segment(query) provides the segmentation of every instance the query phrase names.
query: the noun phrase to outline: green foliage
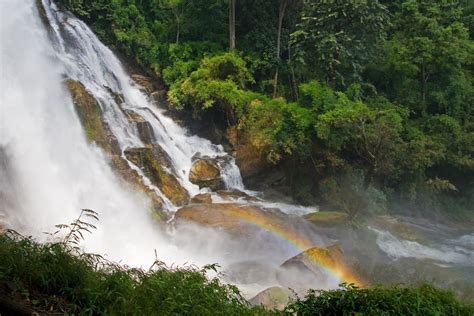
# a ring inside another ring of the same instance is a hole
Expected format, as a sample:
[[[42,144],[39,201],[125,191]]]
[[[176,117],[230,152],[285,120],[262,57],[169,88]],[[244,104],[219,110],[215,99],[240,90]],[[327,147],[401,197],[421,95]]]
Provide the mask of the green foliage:
[[[265,149],[268,160],[275,163],[282,159],[282,155],[287,155],[296,154],[304,156],[306,155],[311,143],[310,135],[311,125],[311,112],[295,103],[287,103],[282,99],[271,99],[273,100],[255,101],[250,105],[249,113],[244,122],[246,131],[253,135],[252,140],[256,147]]]
[[[388,13],[385,7],[377,1],[328,1],[321,2],[305,1],[298,30],[292,34],[293,39],[304,62],[314,68],[319,70],[324,79],[334,87],[342,86],[355,81],[360,81],[360,75],[364,66],[376,52],[379,46],[383,41],[388,21]]]
[[[199,269],[194,267],[168,268],[158,261],[148,270],[126,268],[108,261],[100,256],[79,252],[72,253],[68,243],[54,242],[42,244],[36,243],[32,238],[21,236],[13,232],[0,236],[0,282],[14,282],[17,288],[37,304],[36,308],[46,311],[54,310],[69,314],[148,315],[156,314],[165,315],[185,314],[190,315],[261,315],[270,313],[261,308],[250,308],[234,286],[223,285],[216,279],[207,279],[206,271],[217,268],[213,265]]]
[[[416,201],[422,196],[431,201],[427,210],[447,203],[441,202],[427,183],[449,183],[459,190],[442,191],[445,201],[462,201],[465,206],[445,208],[473,210],[469,205],[469,190],[474,180],[474,133],[473,122],[474,86],[473,65],[474,47],[473,36],[474,6],[468,1],[399,0],[395,1],[303,1],[240,0],[236,2],[236,53],[225,53],[228,43],[228,2],[218,0],[56,0],[62,5],[86,21],[103,41],[144,67],[151,74],[161,78],[169,88],[168,99],[173,108],[191,110],[195,117],[224,129],[236,125],[270,161],[288,166],[298,163],[301,184],[293,195],[311,201],[311,194],[324,199],[324,180],[340,174],[342,178],[362,175],[364,189],[381,191],[388,201],[405,200]],[[372,205],[369,195],[354,190],[358,206]],[[276,44],[279,16],[282,22],[280,53],[278,58]],[[274,77],[278,68],[278,93],[281,98],[272,99]],[[283,3],[287,3],[285,14],[280,16]]]
[[[351,285],[343,285],[342,289],[330,291],[310,291],[305,298],[296,300],[289,305],[286,309],[287,314],[292,315],[461,315],[472,315],[474,312],[474,306],[462,304],[452,293],[434,288],[428,285],[425,285],[418,288],[383,288],[361,289]]]
[[[170,104],[178,108],[183,108],[186,106],[191,106],[196,116],[200,116],[200,112],[213,108],[224,113],[229,124],[236,122],[235,113],[237,109],[242,108],[245,95],[244,88],[246,84],[253,82],[253,78],[247,69],[245,63],[240,57],[233,53],[227,53],[203,59],[198,69],[193,72],[186,78],[175,82],[172,86],[168,94]]]
[[[473,42],[469,38],[468,30],[461,20],[462,8],[459,2],[423,1],[408,0],[403,3],[400,11],[396,14],[392,37],[386,44],[386,51],[382,61],[376,67],[391,75],[383,78],[383,84],[388,84],[386,91],[388,95],[422,115],[430,113],[444,113],[461,119],[464,114],[471,114],[468,104],[472,104],[472,76],[467,65],[472,65],[472,56],[474,52]],[[380,82],[374,83],[380,87]]]

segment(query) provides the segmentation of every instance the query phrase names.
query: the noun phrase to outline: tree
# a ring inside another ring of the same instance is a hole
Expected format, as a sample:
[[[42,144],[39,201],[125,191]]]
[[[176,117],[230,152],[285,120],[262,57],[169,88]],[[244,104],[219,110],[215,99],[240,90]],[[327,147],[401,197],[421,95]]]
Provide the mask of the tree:
[[[176,39],[175,44],[179,44],[180,33],[181,25],[183,17],[183,9],[185,5],[186,7],[186,0],[160,0],[160,7],[166,9],[171,10],[172,13],[174,17],[176,24]]]
[[[447,2],[408,0],[402,4],[401,10],[395,17],[393,38],[386,44],[386,53],[383,61],[376,66],[386,74],[382,80],[377,79],[373,82],[382,81],[389,84],[384,89],[390,97],[411,107],[417,114],[425,117],[429,114],[443,113],[451,115],[460,119],[469,117],[470,105],[473,101],[472,74],[467,66],[471,65],[473,61],[474,47],[473,43],[469,38],[469,31],[461,21],[462,13],[462,8],[459,3]]]
[[[388,13],[385,6],[376,1],[308,1],[304,2],[301,19],[297,29],[292,35],[301,59],[306,64],[319,70],[321,77],[333,87],[343,87],[352,82],[361,80],[361,74],[366,62],[371,60],[377,50],[383,42],[388,21]]]
[[[301,0],[279,0],[278,13],[277,33],[276,40],[276,58],[278,63],[280,61],[281,49],[281,37],[284,17],[288,6],[295,6]],[[273,85],[273,97],[276,97],[279,71],[279,65],[277,65],[274,76]]]
[[[236,37],[235,28],[235,12],[236,0],[229,0],[229,45],[230,51],[234,51],[236,46],[235,41]]]
[[[361,102],[351,102],[343,99],[341,104],[318,117],[316,128],[319,138],[326,141],[328,145],[338,151],[344,150],[353,155],[360,161],[365,170],[364,188],[367,189],[370,185],[375,175],[380,174],[388,174],[393,170],[394,154],[402,141],[400,134],[402,130],[402,117],[397,109],[392,107],[382,108],[371,108]]]

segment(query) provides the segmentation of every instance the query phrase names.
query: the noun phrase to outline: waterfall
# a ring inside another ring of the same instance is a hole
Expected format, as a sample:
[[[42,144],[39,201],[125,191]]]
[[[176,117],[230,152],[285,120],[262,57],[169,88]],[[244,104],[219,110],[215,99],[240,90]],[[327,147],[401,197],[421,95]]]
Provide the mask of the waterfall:
[[[54,46],[39,17],[33,1],[4,0],[0,2],[0,63],[0,157],[1,161],[0,176],[0,212],[12,226],[24,233],[41,236],[44,231],[52,232],[55,224],[68,223],[77,217],[82,208],[90,208],[101,213],[98,228],[85,243],[86,250],[104,254],[115,260],[119,259],[133,265],[141,265],[154,259],[155,248],[163,261],[180,263],[190,259],[176,251],[175,247],[170,244],[150,218],[146,197],[125,185],[111,170],[102,151],[98,147],[88,144],[77,116],[70,96],[63,84],[65,76],[81,80],[100,102],[106,118],[123,147],[140,145],[134,130],[109,98],[104,85],[124,93],[130,106],[148,106],[146,101],[123,71],[114,55],[102,45],[83,24],[72,17],[48,10],[48,16],[53,17]],[[16,196],[16,202],[8,201],[11,191]],[[60,23],[69,23],[67,28],[61,28]]]
[[[190,263],[203,264],[218,262],[223,264],[242,259],[241,254],[247,252],[249,257],[253,254],[280,262],[289,255],[274,250],[263,256],[259,250],[226,238],[216,232],[192,226],[182,228],[179,234],[166,231],[152,220],[149,213],[149,200],[145,195],[133,189],[115,174],[109,165],[107,154],[98,146],[88,143],[70,94],[63,83],[67,79],[79,81],[98,102],[104,119],[117,139],[122,155],[126,149],[144,146],[136,128],[126,117],[126,111],[137,113],[151,125],[156,141],[171,159],[173,172],[191,196],[202,191],[189,181],[188,176],[195,155],[216,157],[227,189],[244,189],[240,172],[235,163],[235,159],[227,154],[220,145],[190,134],[162,112],[147,96],[125,71],[121,63],[111,50],[102,44],[87,26],[68,12],[61,12],[50,0],[42,0],[50,25],[44,26],[33,1],[4,0],[0,2],[1,16],[0,149],[0,221],[6,214],[6,221],[14,228],[37,237],[53,230],[55,224],[68,223],[76,218],[83,207],[99,212],[100,221],[97,230],[82,243],[87,251],[106,255],[113,260],[121,260],[130,265],[139,266],[150,263],[155,257],[155,249],[161,261],[176,264]],[[174,207],[158,189],[154,188],[170,210]],[[228,247],[235,249],[236,256],[229,256]],[[142,171],[130,162],[131,166],[146,179]],[[120,101],[113,95],[121,95]]]
[[[172,160],[175,173],[183,187],[192,195],[199,193],[199,187],[189,182],[188,178],[192,163],[192,157],[197,153],[203,156],[216,157],[227,157],[227,153],[223,151],[222,146],[213,144],[207,140],[191,135],[183,128],[178,125],[170,118],[163,115],[163,110],[156,107],[141,90],[125,71],[120,62],[113,52],[99,41],[95,35],[83,22],[66,12],[59,11],[55,5],[47,0],[42,0],[53,30],[53,40],[56,55],[63,65],[67,77],[81,82],[100,104],[104,117],[120,144],[122,150],[133,147],[143,146],[134,127],[125,117],[123,110],[133,111],[143,117],[152,126],[156,141],[166,152]],[[222,170],[223,179],[228,189],[244,189],[240,173],[233,159],[226,159],[227,163]],[[118,105],[112,94],[117,94],[123,96],[123,103]],[[164,200],[167,198],[161,195]]]

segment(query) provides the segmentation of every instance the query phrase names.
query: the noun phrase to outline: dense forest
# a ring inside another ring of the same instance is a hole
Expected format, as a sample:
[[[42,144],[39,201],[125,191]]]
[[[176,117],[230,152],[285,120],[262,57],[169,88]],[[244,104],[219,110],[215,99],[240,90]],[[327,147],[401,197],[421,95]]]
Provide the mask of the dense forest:
[[[167,99],[170,108],[189,114],[193,119],[222,132],[229,139],[236,135],[242,151],[240,159],[242,163],[257,159],[253,170],[241,166],[244,179],[263,174],[269,186],[276,187],[302,204],[317,203],[328,209],[339,209],[354,215],[361,211],[407,210],[472,217],[474,201],[474,88],[473,65],[474,5],[468,1],[401,0],[393,1],[205,0],[59,0],[60,4],[87,22],[104,42],[160,80],[167,86]]]

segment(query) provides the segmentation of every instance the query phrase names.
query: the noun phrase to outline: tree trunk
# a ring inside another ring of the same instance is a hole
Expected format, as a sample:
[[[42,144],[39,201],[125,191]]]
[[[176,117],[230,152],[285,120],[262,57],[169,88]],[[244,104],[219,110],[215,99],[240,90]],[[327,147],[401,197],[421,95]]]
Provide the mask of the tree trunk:
[[[236,38],[235,31],[235,1],[237,0],[229,0],[229,47],[231,51],[235,50],[236,45],[235,44],[235,36]]]
[[[289,40],[288,42],[288,64],[290,68],[291,78],[292,88],[295,100],[298,101],[299,97],[298,90],[295,73],[292,62],[291,55],[291,44]]]
[[[372,182],[375,170],[375,169],[372,165],[365,176],[363,186],[365,191],[367,190]]]
[[[180,30],[180,19],[178,11],[177,11],[178,9],[173,10],[173,11],[175,18],[177,27],[176,36],[176,44],[179,44]]]
[[[288,2],[287,0],[280,0],[279,12],[278,17],[277,35],[276,46],[276,57],[278,62],[279,63],[280,57],[281,45],[281,34],[283,21],[286,9]],[[278,64],[275,71],[273,86],[273,97],[276,97],[277,92],[278,76],[279,65]]]
[[[422,74],[421,72],[422,80],[422,116],[425,117],[426,117],[427,113],[426,94],[427,96],[427,84],[429,76],[430,75],[426,74],[425,64],[423,62],[422,67]]]

